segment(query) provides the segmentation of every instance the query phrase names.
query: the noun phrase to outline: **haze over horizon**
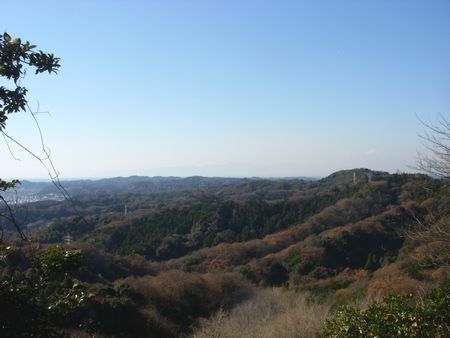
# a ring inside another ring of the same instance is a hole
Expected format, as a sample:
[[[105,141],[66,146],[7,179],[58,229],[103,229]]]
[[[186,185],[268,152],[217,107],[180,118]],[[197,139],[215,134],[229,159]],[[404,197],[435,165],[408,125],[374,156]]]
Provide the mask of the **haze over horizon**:
[[[326,176],[340,169],[366,168],[391,172],[412,171],[417,151],[423,149],[418,136],[425,129],[420,121],[435,122],[439,114],[450,116],[450,20],[450,2],[443,0],[429,1],[388,1],[364,2],[352,0],[337,1],[229,1],[223,2],[197,1],[89,1],[65,2],[45,0],[37,2],[29,1],[2,1],[0,29],[35,44],[41,49],[61,57],[61,70],[57,76],[34,76],[31,72],[21,83],[29,89],[29,104],[51,114],[38,114],[46,144],[61,178],[108,177],[137,175],[154,176],[186,176],[263,177]],[[1,177],[34,178],[46,177],[47,172],[39,163],[18,148],[11,145],[14,154],[20,161],[14,160],[5,144],[0,149]],[[5,131],[39,154],[39,136],[30,115],[19,113],[9,117]]]
[[[338,172],[336,171],[331,172],[324,175],[252,175],[250,171],[249,174],[221,175],[224,170],[220,165],[216,167],[212,167],[212,171],[207,167],[183,167],[165,168],[150,170],[138,175],[137,174],[109,176],[99,176],[59,177],[63,181],[86,180],[96,180],[122,178],[137,177],[173,177],[180,178],[195,177],[195,176],[211,178],[215,177],[222,178],[250,178],[273,179],[295,178],[306,179],[319,179],[324,178],[332,174]],[[43,176],[41,177],[23,177],[19,179],[35,182],[50,182],[52,178]],[[369,168],[343,168],[337,171],[367,169],[377,171],[384,171],[382,170],[377,170]],[[4,179],[9,180],[17,179],[19,177],[4,177]],[[232,173],[232,169],[227,171]]]

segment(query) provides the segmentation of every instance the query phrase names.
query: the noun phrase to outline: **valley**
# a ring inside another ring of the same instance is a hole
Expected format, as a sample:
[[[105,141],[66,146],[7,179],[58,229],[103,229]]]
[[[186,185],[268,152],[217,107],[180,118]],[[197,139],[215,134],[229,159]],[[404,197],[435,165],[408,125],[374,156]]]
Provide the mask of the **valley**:
[[[94,181],[63,183],[73,196],[71,200],[57,201],[48,200],[16,205],[15,217],[26,226],[26,235],[43,249],[56,247],[78,251],[84,256],[83,268],[72,275],[88,291],[101,297],[103,306],[114,312],[109,302],[123,301],[140,315],[143,332],[168,337],[186,335],[201,323],[201,319],[211,316],[220,309],[232,309],[242,301],[247,302],[257,293],[276,288],[302,295],[324,309],[362,301],[371,302],[393,292],[421,295],[434,288],[446,284],[450,271],[446,260],[450,257],[448,247],[437,237],[427,240],[415,235],[421,224],[443,221],[448,228],[449,188],[445,181],[418,174],[392,174],[364,169],[338,171],[325,178],[313,180],[298,179],[161,178],[136,177]],[[13,225],[2,219],[5,236],[14,241],[15,233]],[[134,318],[124,319],[118,332],[129,332]],[[50,192],[50,185],[33,183],[32,188],[46,194]],[[17,251],[31,250],[16,238]],[[317,332],[322,324],[317,324],[313,331]],[[103,319],[109,324],[113,317]],[[23,190],[30,189],[25,182]]]

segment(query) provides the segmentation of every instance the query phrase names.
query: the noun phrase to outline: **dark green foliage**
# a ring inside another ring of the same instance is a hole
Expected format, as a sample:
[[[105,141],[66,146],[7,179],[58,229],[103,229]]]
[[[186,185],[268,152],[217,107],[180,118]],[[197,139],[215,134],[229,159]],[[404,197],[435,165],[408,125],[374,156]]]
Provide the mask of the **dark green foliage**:
[[[365,268],[369,270],[373,270],[379,268],[384,257],[396,256],[405,239],[399,235],[398,231],[409,221],[409,216],[405,213],[393,215],[388,214],[380,215],[378,219],[372,219],[360,222],[348,231],[343,231],[332,237],[324,239],[321,244],[325,249],[325,266],[336,268],[350,267],[351,268]]]
[[[319,337],[349,338],[354,337],[437,337],[445,338],[450,335],[450,285],[445,287],[436,289],[421,302],[414,303],[412,296],[406,297],[407,296],[392,295],[387,297],[381,302],[375,302],[370,305],[367,310],[360,310],[354,307],[348,306],[340,308],[334,316],[328,320]]]
[[[5,32],[0,38],[0,77],[4,78],[8,80],[12,80],[14,88],[10,89],[0,85],[0,131],[2,131],[5,127],[8,114],[18,112],[26,109],[27,102],[26,98],[27,88],[20,86],[20,79],[25,75],[27,67],[34,68],[36,74],[44,72],[57,72],[59,66],[59,59],[52,54],[41,52],[43,51],[34,52],[36,46],[32,45],[28,42],[22,43],[20,38],[13,39]]]
[[[280,286],[282,285],[289,280],[289,276],[288,272],[282,264],[275,262],[270,262],[268,266],[267,272],[264,276],[264,283],[269,286]]]
[[[6,337],[54,337],[63,335],[62,328],[83,325],[79,312],[89,299],[84,287],[77,284],[68,274],[78,267],[81,261],[81,254],[76,251],[67,251],[59,247],[53,247],[46,251],[31,255],[31,268],[25,272],[16,268],[18,261],[12,262],[8,257],[17,255],[15,248],[1,246],[2,265],[9,265],[11,273],[4,274],[0,282],[0,310],[2,314],[0,318],[1,333]]]
[[[69,273],[79,268],[82,264],[82,260],[83,258],[81,252],[76,250],[68,251],[59,246],[51,246],[45,251],[34,255],[34,262],[37,272],[41,278],[47,281],[56,281],[67,278]]]
[[[91,333],[119,337],[142,337],[147,336],[170,337],[171,333],[139,312],[139,308],[143,303],[143,296],[124,286],[115,289],[104,284],[92,285],[81,283],[72,276],[75,271],[86,264],[86,260],[79,250],[66,250],[59,246],[52,246],[45,250],[36,252],[32,251],[24,255],[22,249],[0,246],[0,254],[3,276],[0,281],[0,336],[5,337],[66,337],[68,330],[75,329]]]
[[[0,180],[0,191],[5,191],[9,189],[15,188],[19,183],[20,185],[20,181],[16,180],[9,181],[5,181],[1,179]]]
[[[57,337],[62,336],[53,326],[49,324],[51,319],[51,315],[49,310],[45,308],[46,305],[44,301],[40,301],[36,297],[36,290],[29,282],[12,279],[3,278],[0,283],[0,331],[3,337]]]
[[[369,253],[366,263],[364,267],[365,270],[374,271],[380,267],[380,261],[375,254]]]
[[[324,301],[334,294],[334,292],[340,289],[346,288],[351,282],[344,280],[336,280],[332,279],[323,283],[305,287],[303,288],[299,288],[300,290],[304,290],[309,292],[313,295],[316,300]]]
[[[413,278],[421,281],[429,279],[429,276],[428,276],[423,273],[426,268],[426,266],[416,261],[412,261],[407,265],[406,266],[405,271],[407,272],[409,276]]]
[[[110,251],[122,254],[137,252],[153,259],[167,259],[181,256],[194,249],[216,245],[222,242],[245,241],[262,237],[268,234],[282,230],[301,222],[328,206],[353,193],[353,189],[344,189],[337,192],[330,192],[295,201],[285,201],[270,204],[264,201],[251,201],[242,203],[231,201],[219,201],[215,199],[208,199],[188,207],[164,210],[153,215],[132,220],[129,224],[106,230],[110,238],[105,247]]]
[[[199,256],[200,257],[192,257],[185,260],[182,266],[182,270],[186,272],[189,272],[191,269],[191,267],[200,264],[203,260],[203,258]]]
[[[118,279],[127,277],[131,275],[135,276],[152,275],[157,274],[154,270],[145,265],[142,265],[143,257],[118,257],[105,253],[99,253],[99,251],[93,248],[83,250],[83,257],[84,257],[82,266],[73,273],[74,278],[87,283],[101,283],[108,284],[108,283]]]
[[[292,272],[298,274],[306,274],[310,272],[314,267],[314,263],[309,260],[305,259],[300,250],[296,250],[290,252],[288,257],[283,263],[286,269],[290,272]]]
[[[76,240],[80,238],[94,229],[94,224],[90,222],[85,218],[78,216],[72,217],[67,217],[64,221],[60,220],[55,221],[46,231],[40,234],[37,238],[38,241],[45,243],[60,243],[64,241],[64,237],[68,235],[72,236],[73,239]]]
[[[108,336],[119,337],[169,337],[170,333],[166,332],[163,328],[159,327],[157,323],[153,323],[146,318],[143,314],[139,312],[138,308],[143,302],[142,295],[136,293],[126,286],[115,289],[101,284],[90,289],[95,295],[91,297],[89,305],[85,310],[86,321],[85,324],[86,330],[92,334],[101,333]]]

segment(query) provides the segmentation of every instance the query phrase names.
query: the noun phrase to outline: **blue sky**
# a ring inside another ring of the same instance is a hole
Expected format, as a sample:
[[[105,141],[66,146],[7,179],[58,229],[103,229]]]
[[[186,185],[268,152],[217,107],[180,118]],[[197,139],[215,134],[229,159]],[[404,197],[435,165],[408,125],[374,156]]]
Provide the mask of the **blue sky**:
[[[28,76],[22,83],[29,88],[29,104],[51,113],[38,116],[54,162],[62,177],[100,177],[138,175],[275,176],[323,176],[340,169],[360,167],[391,171],[409,171],[421,146],[417,135],[424,130],[417,117],[427,121],[434,121],[438,114],[450,116],[450,2],[446,0],[418,1],[407,0],[277,1],[198,1],[190,0],[156,1],[0,1],[0,29],[61,57],[62,68],[57,76]],[[2,177],[45,177],[46,171],[36,162],[18,149],[13,149],[20,161],[14,161],[3,143],[0,148]],[[37,152],[39,140],[30,116],[17,114],[8,121],[7,132]]]

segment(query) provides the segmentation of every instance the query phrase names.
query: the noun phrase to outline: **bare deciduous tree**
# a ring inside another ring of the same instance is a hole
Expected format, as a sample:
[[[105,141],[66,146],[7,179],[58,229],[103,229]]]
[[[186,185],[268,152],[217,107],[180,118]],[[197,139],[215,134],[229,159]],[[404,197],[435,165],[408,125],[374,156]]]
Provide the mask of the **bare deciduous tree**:
[[[426,131],[420,136],[424,147],[429,151],[426,153],[418,153],[416,168],[423,172],[440,179],[443,181],[442,190],[435,210],[429,210],[429,213],[424,220],[417,218],[415,224],[407,230],[405,236],[423,245],[424,250],[413,257],[426,265],[442,266],[443,265],[450,266],[450,207],[448,200],[450,173],[450,121],[441,114],[436,123],[426,123],[422,121],[422,124],[426,127]]]
[[[440,115],[436,123],[428,123],[421,121],[426,128],[425,132],[420,136],[424,147],[428,150],[428,154],[421,152],[418,153],[416,168],[424,172],[433,176],[448,179],[450,178],[450,121],[442,115]]]
[[[450,266],[450,216],[449,218],[448,207],[445,211],[441,211],[438,215],[431,213],[426,220],[421,220],[416,218],[416,223],[405,232],[406,237],[423,245],[424,250],[414,253],[412,257],[423,265],[441,266],[443,265]]]

